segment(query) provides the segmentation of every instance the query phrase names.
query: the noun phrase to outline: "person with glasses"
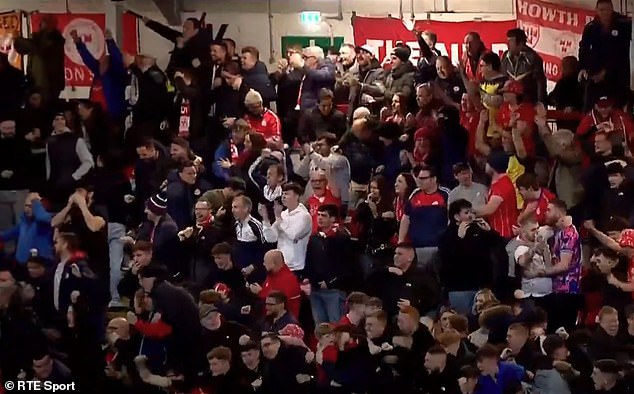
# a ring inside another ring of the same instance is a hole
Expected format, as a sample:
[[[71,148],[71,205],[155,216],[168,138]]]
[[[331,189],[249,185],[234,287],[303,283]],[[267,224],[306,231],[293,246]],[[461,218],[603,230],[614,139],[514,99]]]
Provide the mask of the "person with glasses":
[[[437,254],[440,237],[447,227],[448,223],[447,216],[447,201],[449,192],[446,188],[438,186],[436,170],[432,167],[415,167],[412,174],[416,174],[416,181],[418,189],[414,191],[405,205],[404,212],[399,229],[399,242],[403,242],[409,239],[416,251],[419,265],[425,267],[433,262]]]

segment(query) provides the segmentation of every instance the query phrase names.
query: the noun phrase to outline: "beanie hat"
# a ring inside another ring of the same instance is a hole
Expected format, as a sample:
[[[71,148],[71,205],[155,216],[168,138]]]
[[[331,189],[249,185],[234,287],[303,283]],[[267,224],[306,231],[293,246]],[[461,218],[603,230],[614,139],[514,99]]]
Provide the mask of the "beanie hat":
[[[166,192],[162,191],[147,200],[146,205],[147,209],[153,213],[159,216],[165,215],[167,211],[167,197]]]
[[[245,105],[249,106],[250,105],[254,105],[259,104],[263,102],[262,95],[261,97],[260,93],[253,89],[250,89],[247,93],[245,97]]]
[[[398,47],[393,50],[392,55],[397,57],[398,58],[403,62],[407,62],[409,60],[410,52],[412,52],[405,47]]]
[[[199,307],[199,319],[201,319],[201,320],[207,316],[212,312],[214,312],[218,311],[218,308],[213,304],[201,304]]]
[[[492,151],[487,158],[487,164],[492,168],[498,173],[505,173],[508,167],[508,156],[504,152],[500,151]]]
[[[293,337],[299,339],[303,339],[304,335],[304,333],[303,329],[296,324],[287,324],[286,326],[282,328],[279,332],[280,335]]]

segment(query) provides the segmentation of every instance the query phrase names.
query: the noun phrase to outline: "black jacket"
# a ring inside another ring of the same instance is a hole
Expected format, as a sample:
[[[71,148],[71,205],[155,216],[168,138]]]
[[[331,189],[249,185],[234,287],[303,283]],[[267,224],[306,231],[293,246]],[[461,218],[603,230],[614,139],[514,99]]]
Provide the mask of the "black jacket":
[[[0,172],[7,171],[13,171],[12,176],[7,178],[0,176],[0,190],[20,190],[29,188],[31,184],[29,177],[27,165],[31,154],[28,142],[22,137],[17,135],[10,138],[0,138]]]
[[[263,364],[262,375],[262,385],[259,391],[263,394],[298,394],[307,392],[307,388],[303,385],[297,384],[296,375],[301,374],[310,374],[310,369],[305,360],[305,356],[307,349],[296,346],[282,344],[276,357],[271,360],[265,359]]]
[[[458,237],[458,225],[453,221],[442,235],[439,242],[440,275],[440,283],[446,291],[455,291],[476,290],[490,286],[492,282],[493,263],[491,253],[491,249],[499,238],[495,232],[482,230],[475,222],[469,226],[464,238]]]
[[[183,257],[181,253],[181,246],[177,235],[178,229],[172,218],[167,214],[161,218],[156,226],[156,230],[154,230],[154,224],[146,220],[141,226],[137,236],[137,240],[142,240],[152,242],[153,246],[153,258],[166,264],[172,274],[178,274],[182,269]]]
[[[387,267],[381,267],[370,273],[366,283],[367,294],[381,298],[384,302],[384,308],[389,315],[394,317],[398,312],[397,302],[401,299],[409,300],[411,305],[419,310],[420,314],[424,315],[428,312],[434,310],[440,302],[441,296],[440,288],[436,280],[432,275],[417,267],[414,262],[401,276],[396,275],[389,272]]]
[[[349,234],[341,228],[337,233],[331,236],[326,236],[322,233],[318,233],[310,237],[307,248],[305,272],[307,277],[312,285],[319,288],[319,284],[324,281],[329,289],[349,290],[350,281],[354,273],[354,257],[351,252],[352,246]]]
[[[263,101],[265,107],[269,107],[270,102],[275,101],[277,97],[275,87],[269,78],[266,66],[262,61],[258,61],[252,69],[248,70],[243,70],[244,80],[246,84],[261,94]]]
[[[171,78],[177,69],[191,69],[193,66],[192,61],[197,58],[201,64],[200,68],[208,68],[211,63],[211,58],[210,47],[213,40],[210,34],[202,28],[198,33],[187,41],[181,49],[176,46],[177,38],[182,37],[182,33],[172,29],[155,21],[147,21],[146,26],[161,36],[175,44],[174,48],[171,53],[170,60],[167,69],[167,73]]]
[[[129,78],[127,92],[128,113],[132,116],[129,126],[141,127],[146,124],[156,127],[165,119],[171,105],[171,101],[167,88],[167,77],[163,71],[155,65],[144,71],[134,64],[128,69],[128,74]]]
[[[277,85],[277,115],[283,120],[294,111],[299,97],[301,81],[304,75],[304,69],[295,69],[288,72],[280,72],[280,71],[270,74],[270,78],[274,85]]]

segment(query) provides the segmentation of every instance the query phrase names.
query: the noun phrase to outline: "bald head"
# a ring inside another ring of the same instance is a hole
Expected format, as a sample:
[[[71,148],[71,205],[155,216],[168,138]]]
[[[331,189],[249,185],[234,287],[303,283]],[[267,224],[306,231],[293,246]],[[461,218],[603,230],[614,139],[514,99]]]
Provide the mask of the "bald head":
[[[121,339],[130,339],[130,329],[129,331],[130,324],[125,318],[121,317],[116,317],[109,321],[107,328],[108,334],[114,333]]]
[[[277,249],[266,252],[264,256],[264,265],[268,273],[269,272],[276,272],[280,270],[285,264],[284,257],[281,251]]]

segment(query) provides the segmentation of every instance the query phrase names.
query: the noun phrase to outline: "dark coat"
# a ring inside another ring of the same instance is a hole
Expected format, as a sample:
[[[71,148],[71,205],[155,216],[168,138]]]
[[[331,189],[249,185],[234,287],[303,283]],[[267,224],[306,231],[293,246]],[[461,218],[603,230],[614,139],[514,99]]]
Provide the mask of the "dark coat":
[[[252,69],[248,70],[243,70],[244,81],[249,86],[261,94],[265,107],[268,107],[271,102],[276,100],[277,96],[274,85],[269,78],[266,66],[262,61],[258,61]]]
[[[317,107],[319,90],[323,88],[334,89],[335,79],[335,66],[327,59],[321,62],[315,69],[304,68],[305,75],[302,83],[301,92],[300,109],[303,111],[309,110]]]
[[[392,69],[387,75],[385,79],[385,103],[391,103],[393,96],[397,93],[402,93],[406,98],[407,103],[414,95],[414,78],[416,71],[416,67],[408,61],[403,63],[397,67]]]
[[[15,39],[14,44],[16,51],[22,55],[29,55],[27,70],[27,74],[32,78],[34,86],[43,90],[46,94],[45,99],[57,99],[60,92],[65,88],[65,73],[64,69],[65,53],[65,39],[58,30],[47,30],[33,33],[31,38],[24,38],[20,37]]]
[[[441,296],[440,288],[435,278],[431,275],[420,268],[416,267],[414,262],[400,277],[389,272],[387,267],[378,268],[370,274],[366,282],[367,295],[380,297],[384,302],[384,308],[389,315],[394,317],[398,312],[397,302],[401,299],[409,300],[411,305],[419,310],[420,314],[423,315],[435,309],[440,302]]]
[[[333,108],[331,113],[325,116],[320,112],[319,108],[314,108],[314,109],[304,112],[300,118],[299,127],[297,132],[299,140],[303,143],[315,141],[328,132],[336,135],[337,139],[341,138],[347,129],[347,123],[346,116],[340,111]]]

